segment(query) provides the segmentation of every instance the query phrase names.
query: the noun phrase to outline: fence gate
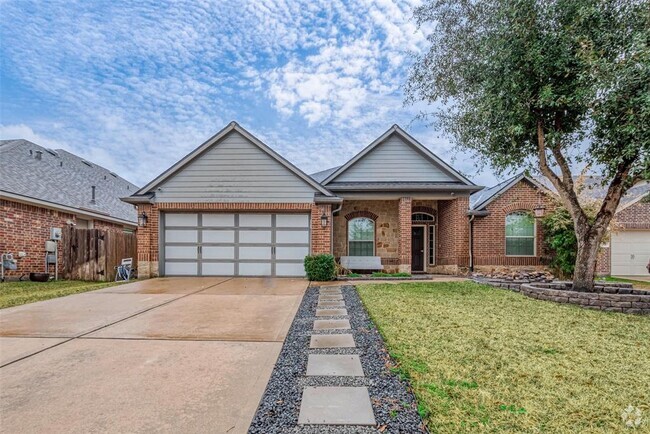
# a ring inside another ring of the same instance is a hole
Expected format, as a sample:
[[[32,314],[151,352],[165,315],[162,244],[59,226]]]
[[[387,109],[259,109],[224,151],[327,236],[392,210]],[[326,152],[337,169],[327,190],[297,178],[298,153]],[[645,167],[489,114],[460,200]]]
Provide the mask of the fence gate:
[[[122,259],[130,257],[134,260],[133,266],[137,267],[136,235],[119,231],[111,231],[96,229],[77,229],[73,227],[65,227],[63,235],[63,271],[61,276],[65,279],[95,281],[111,281],[115,279],[115,266],[119,265]]]

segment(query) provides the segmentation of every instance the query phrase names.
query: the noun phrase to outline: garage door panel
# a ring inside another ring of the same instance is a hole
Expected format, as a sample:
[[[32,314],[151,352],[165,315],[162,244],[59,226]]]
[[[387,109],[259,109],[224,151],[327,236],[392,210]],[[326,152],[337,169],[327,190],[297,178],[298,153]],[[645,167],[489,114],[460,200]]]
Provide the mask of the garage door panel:
[[[202,246],[202,259],[233,259],[235,256],[235,246]]]
[[[270,231],[241,230],[239,233],[239,242],[243,244],[267,244],[271,243],[272,239],[272,232]]]
[[[260,259],[271,260],[272,256],[271,251],[271,247],[255,247],[239,246],[239,259],[244,260],[249,260]]]
[[[196,276],[198,273],[198,262],[165,262],[165,275],[192,276]]]
[[[287,227],[308,228],[310,216],[305,214],[278,214],[276,217],[276,227]]]
[[[637,230],[613,232],[610,240],[611,252],[611,274],[616,275],[646,275],[647,271],[646,266],[650,257],[650,231]]]
[[[166,246],[165,259],[198,259],[198,250],[196,246]]]
[[[276,249],[276,259],[281,260],[304,260],[305,256],[309,254],[309,247],[282,247],[278,246]]]
[[[281,244],[309,244],[309,230],[299,231],[287,231],[277,230],[276,233],[276,243]]]
[[[169,213],[165,215],[165,226],[198,226],[198,214],[194,213]]]
[[[252,276],[304,276],[303,259],[309,253],[310,231],[310,214],[246,213],[175,213],[164,214],[163,241],[161,263],[164,275],[184,275],[227,276],[231,275]]]
[[[201,268],[203,276],[231,276],[235,274],[235,262],[203,262]]]
[[[249,263],[243,262],[239,264],[239,276],[268,276],[272,274],[271,263],[266,262],[254,263]]]
[[[294,277],[298,276],[301,277],[305,275],[304,267],[303,263],[276,263],[276,276],[285,276]]]
[[[231,227],[235,226],[235,214],[202,214],[202,226],[207,227]]]
[[[202,243],[235,243],[235,230],[225,230],[202,230]]]
[[[270,214],[239,214],[239,227],[272,227],[272,218]]]
[[[170,229],[166,229],[165,232],[165,243],[198,243],[198,231],[196,230]]]

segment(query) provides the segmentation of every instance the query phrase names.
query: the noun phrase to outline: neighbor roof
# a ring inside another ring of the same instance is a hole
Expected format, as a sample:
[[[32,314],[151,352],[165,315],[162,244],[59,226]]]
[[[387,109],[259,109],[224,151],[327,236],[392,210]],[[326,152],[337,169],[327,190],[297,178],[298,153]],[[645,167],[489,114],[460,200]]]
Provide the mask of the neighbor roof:
[[[137,214],[134,207],[121,201],[120,197],[133,193],[138,187],[105,168],[60,149],[52,150],[23,139],[0,141],[0,194],[9,197],[14,196],[29,201],[41,201],[50,204],[73,208],[82,212],[109,216],[124,222],[137,222]],[[95,204],[91,203],[92,186],[96,187]],[[40,153],[40,160],[35,157]]]
[[[383,134],[346,163],[335,170],[321,182],[326,186],[333,181],[374,149],[391,137],[394,134],[400,137],[405,143],[413,148],[426,159],[444,171],[452,178],[458,180],[459,183],[474,187],[475,191],[482,188],[477,186],[450,166],[400,127],[395,124]],[[430,183],[432,187],[436,183]]]
[[[603,184],[603,177],[594,175],[582,177],[583,187],[582,194],[587,197],[592,199],[601,200],[605,198],[609,184]],[[619,206],[619,210],[627,205],[650,192],[650,181],[646,180],[639,182],[627,190],[625,194],[621,199]],[[536,178],[536,180],[552,191],[555,191],[555,188],[547,178],[543,177]],[[581,177],[575,176],[573,181],[576,181]]]
[[[314,180],[320,183],[341,167],[342,166],[337,166],[332,168],[321,171],[311,174],[310,175]]]
[[[522,172],[496,185],[477,192],[470,195],[470,210],[479,210],[483,209],[502,194],[522,180],[526,180],[538,188],[539,188],[546,192],[550,192],[550,190],[538,182],[533,178],[525,174],[525,172]]]
[[[151,192],[165,181],[178,172],[188,164],[201,155],[228,135],[231,131],[236,131],[262,150],[279,163],[315,189],[324,196],[329,197],[334,197],[334,195],[316,181],[285,159],[237,123],[233,121],[220,131],[153,180],[130,197],[123,198],[123,200],[133,203],[144,201],[149,201]]]

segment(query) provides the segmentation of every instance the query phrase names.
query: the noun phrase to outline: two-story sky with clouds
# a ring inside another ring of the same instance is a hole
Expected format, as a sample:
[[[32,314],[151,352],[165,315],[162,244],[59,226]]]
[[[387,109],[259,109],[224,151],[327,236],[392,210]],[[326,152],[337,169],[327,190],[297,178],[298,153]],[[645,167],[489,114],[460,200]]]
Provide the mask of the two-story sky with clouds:
[[[110,169],[142,186],[234,119],[305,172],[311,173],[340,165],[396,123],[479,185],[492,185],[498,179],[488,170],[478,173],[470,154],[455,151],[444,135],[414,118],[425,106],[405,106],[402,88],[414,53],[427,49],[426,29],[418,29],[412,18],[412,9],[419,2],[314,0],[296,1],[116,1],[112,0],[56,1],[0,0],[0,139],[24,138],[50,148],[63,148]]]

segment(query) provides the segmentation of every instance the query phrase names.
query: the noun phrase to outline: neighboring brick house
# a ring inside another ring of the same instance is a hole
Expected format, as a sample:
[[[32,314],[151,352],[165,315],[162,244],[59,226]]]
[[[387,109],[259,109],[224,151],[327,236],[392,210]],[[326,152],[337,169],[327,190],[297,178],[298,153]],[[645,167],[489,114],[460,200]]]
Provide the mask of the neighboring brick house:
[[[467,268],[469,232],[467,213],[470,193],[481,189],[445,163],[396,125],[342,166],[308,176],[284,159],[234,121],[140,190],[123,200],[137,205],[139,214],[147,215],[147,224],[138,230],[138,271],[140,276],[177,275],[304,276],[303,259],[306,254],[332,253],[338,258],[345,256],[379,256],[386,271],[457,273]]]
[[[601,275],[631,276],[648,275],[647,266],[650,260],[650,183],[646,182],[629,191],[624,198],[616,213],[610,234],[609,241],[603,244],[598,260],[597,273]]]
[[[25,140],[0,140],[0,253],[13,253],[18,269],[5,273],[10,279],[33,272],[43,272],[45,268],[45,241],[50,239],[50,228],[60,228],[72,224],[79,228],[93,228],[134,231],[138,227],[135,208],[118,199],[137,190],[136,186],[106,169],[63,150],[51,150]]]

